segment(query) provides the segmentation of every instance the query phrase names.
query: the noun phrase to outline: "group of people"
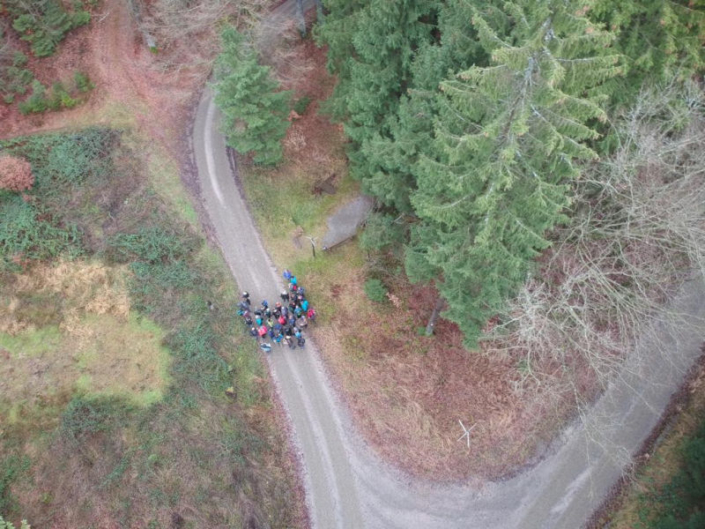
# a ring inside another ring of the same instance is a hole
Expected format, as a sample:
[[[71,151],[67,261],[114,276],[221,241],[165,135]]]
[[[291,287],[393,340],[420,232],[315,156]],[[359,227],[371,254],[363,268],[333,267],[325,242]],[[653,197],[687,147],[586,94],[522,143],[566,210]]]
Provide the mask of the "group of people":
[[[304,347],[306,341],[303,335],[303,330],[307,328],[308,324],[315,321],[316,311],[306,298],[304,288],[298,284],[298,280],[289,270],[285,270],[282,275],[288,283],[288,290],[281,291],[280,300],[272,307],[267,300],[263,300],[259,306],[253,308],[249,292],[243,292],[241,301],[238,306],[238,313],[242,318],[251,336],[261,341],[260,347],[268,352],[272,349],[268,339],[282,347],[285,343],[289,348]]]

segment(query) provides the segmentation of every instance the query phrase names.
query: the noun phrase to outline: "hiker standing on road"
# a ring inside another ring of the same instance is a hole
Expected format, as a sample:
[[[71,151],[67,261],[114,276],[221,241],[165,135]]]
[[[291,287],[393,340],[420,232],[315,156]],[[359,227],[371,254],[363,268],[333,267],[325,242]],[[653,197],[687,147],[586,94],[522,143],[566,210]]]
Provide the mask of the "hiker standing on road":
[[[288,283],[288,290],[281,290],[281,302],[277,302],[271,309],[267,300],[262,300],[261,305],[250,313],[251,305],[250,294],[245,291],[241,293],[242,300],[238,305],[238,314],[242,316],[250,334],[254,337],[264,340],[270,338],[273,342],[283,346],[284,341],[292,350],[298,346],[303,348],[306,340],[301,331],[307,328],[309,321],[315,321],[316,312],[305,296],[305,289],[298,284],[298,279],[288,270],[284,270],[283,277]],[[264,349],[271,346],[264,341],[260,346]]]
[[[300,329],[305,329],[308,325],[307,319],[306,319],[305,315],[302,314],[300,318],[298,319],[296,323],[297,327],[302,328]]]

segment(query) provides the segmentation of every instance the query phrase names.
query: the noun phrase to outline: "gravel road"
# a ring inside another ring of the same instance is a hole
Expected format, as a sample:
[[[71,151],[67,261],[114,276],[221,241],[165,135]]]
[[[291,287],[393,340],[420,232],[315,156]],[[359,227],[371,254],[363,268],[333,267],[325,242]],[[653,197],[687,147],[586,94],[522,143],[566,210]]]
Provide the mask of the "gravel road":
[[[276,348],[266,357],[280,398],[291,422],[292,442],[300,458],[308,508],[313,527],[320,529],[366,528],[512,529],[556,528],[575,529],[581,527],[619,476],[627,456],[635,451],[656,424],[669,399],[700,352],[705,306],[705,289],[701,281],[693,281],[674,304],[674,312],[688,316],[689,326],[661,322],[654,325],[653,336],[645,336],[637,348],[639,361],[628,362],[620,378],[613,383],[583,421],[567,428],[551,453],[535,467],[514,478],[498,483],[443,485],[414,480],[383,463],[365,445],[352,426],[347,410],[341,405],[326,374],[316,346],[309,338],[305,351]],[[238,284],[252,293],[253,299],[276,299],[283,286],[280,276],[265,251],[236,181],[238,171],[230,165],[210,89],[205,89],[197,111],[192,140],[203,201],[226,260]]]

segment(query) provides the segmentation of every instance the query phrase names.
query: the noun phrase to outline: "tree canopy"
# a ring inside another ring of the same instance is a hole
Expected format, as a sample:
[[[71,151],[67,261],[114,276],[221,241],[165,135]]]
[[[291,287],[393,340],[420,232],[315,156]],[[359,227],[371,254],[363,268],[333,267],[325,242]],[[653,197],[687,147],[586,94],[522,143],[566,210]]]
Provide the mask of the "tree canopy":
[[[456,0],[436,1],[328,0],[329,14],[317,37],[328,46],[328,67],[339,79],[328,107],[334,117],[342,121],[351,141],[349,153],[352,174],[361,180],[363,189],[377,198],[383,214],[403,214],[408,223],[405,251],[405,270],[412,281],[435,281],[448,306],[444,316],[460,324],[469,346],[474,346],[486,321],[498,312],[532,274],[536,259],[551,243],[551,228],[570,219],[571,186],[579,177],[583,166],[600,155],[600,139],[609,129],[609,117],[616,105],[625,103],[649,79],[661,79],[677,70],[683,79],[702,67],[701,7],[697,3],[617,2],[610,0]],[[634,45],[636,37],[653,36],[654,49],[647,51]]]
[[[223,131],[226,137],[227,144],[242,154],[254,152],[254,162],[264,164],[275,164],[281,160],[283,152],[281,142],[290,124],[287,120],[289,111],[291,93],[287,91],[281,91],[279,85],[273,78],[269,67],[259,64],[256,52],[245,38],[232,27],[228,27],[221,33],[223,49],[216,61],[215,72],[215,101],[224,116]]]

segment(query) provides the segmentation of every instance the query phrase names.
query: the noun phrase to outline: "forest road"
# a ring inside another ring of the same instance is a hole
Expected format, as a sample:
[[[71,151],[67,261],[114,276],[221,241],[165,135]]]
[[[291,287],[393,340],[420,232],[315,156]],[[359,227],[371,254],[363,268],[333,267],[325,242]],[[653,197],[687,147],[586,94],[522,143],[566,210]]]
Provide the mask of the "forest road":
[[[291,440],[299,457],[311,524],[318,529],[537,529],[542,528],[579,529],[618,479],[627,460],[649,434],[688,369],[699,356],[705,315],[705,288],[701,280],[691,282],[673,304],[673,311],[689,321],[687,325],[658,321],[650,335],[642,338],[619,378],[612,383],[584,419],[564,431],[556,447],[543,461],[515,478],[496,483],[444,485],[409,478],[380,460],[368,448],[352,426],[348,412],[334,393],[315,344],[309,339],[305,349],[292,350],[275,347],[267,358],[276,389],[291,423]],[[197,110],[191,145],[198,171],[202,199],[225,258],[239,286],[249,291],[256,303],[263,299],[275,300],[284,285],[263,246],[237,182],[237,168],[231,166],[211,90],[206,87]]]

